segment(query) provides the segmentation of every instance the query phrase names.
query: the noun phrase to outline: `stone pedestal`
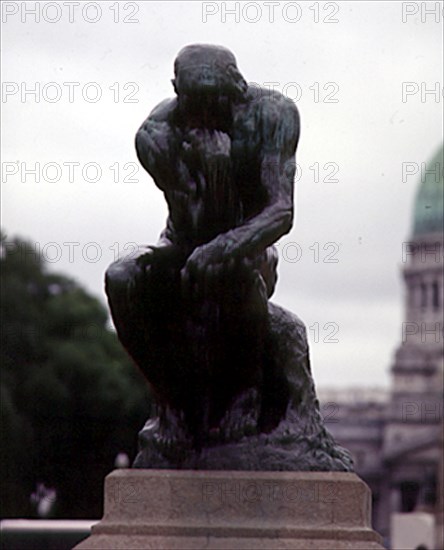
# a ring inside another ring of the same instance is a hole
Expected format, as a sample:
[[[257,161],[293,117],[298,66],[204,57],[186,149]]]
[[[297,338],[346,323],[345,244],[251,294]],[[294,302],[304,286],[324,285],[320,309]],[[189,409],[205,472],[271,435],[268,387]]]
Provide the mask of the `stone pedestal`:
[[[343,549],[358,550],[382,549],[381,538],[371,527],[371,493],[366,484],[353,473],[323,472],[283,472],[211,471],[130,469],[116,471],[107,476],[105,483],[105,506],[103,519],[92,528],[92,536],[76,546],[76,550],[97,549],[201,549],[266,550],[301,549],[338,550]]]

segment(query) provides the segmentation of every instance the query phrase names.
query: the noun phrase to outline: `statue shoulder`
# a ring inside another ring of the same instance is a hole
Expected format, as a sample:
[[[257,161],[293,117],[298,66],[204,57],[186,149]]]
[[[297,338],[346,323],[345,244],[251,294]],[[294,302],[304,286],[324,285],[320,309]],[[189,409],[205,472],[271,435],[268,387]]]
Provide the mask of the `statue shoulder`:
[[[163,124],[170,124],[176,108],[177,104],[177,98],[170,98],[164,100],[155,107],[150,113],[141,126],[139,130],[147,130],[153,127],[159,126]]]
[[[172,124],[171,124],[177,103],[177,100],[175,98],[165,100],[155,107],[137,131],[135,141],[136,150],[139,160],[146,170],[152,175],[158,172],[157,164],[163,159],[164,160],[169,157],[171,145],[171,139],[173,132]]]
[[[267,149],[276,149],[282,152],[286,151],[289,156],[294,155],[299,137],[300,131],[300,118],[298,109],[294,102],[276,90],[272,90],[250,85],[247,94],[247,100],[250,104],[248,116],[252,116],[256,123],[255,125],[260,133],[263,146]]]
[[[164,100],[155,107],[151,112],[148,118],[153,121],[166,122],[170,120],[174,113],[177,106],[177,98],[176,97],[170,98]]]

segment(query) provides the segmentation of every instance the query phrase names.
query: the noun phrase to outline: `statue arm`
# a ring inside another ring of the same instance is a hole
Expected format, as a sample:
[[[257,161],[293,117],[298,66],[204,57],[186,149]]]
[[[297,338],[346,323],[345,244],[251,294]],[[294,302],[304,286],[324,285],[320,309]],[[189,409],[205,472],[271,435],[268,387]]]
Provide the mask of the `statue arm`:
[[[167,221],[167,225],[161,233],[159,237],[156,247],[160,247],[171,246],[174,244],[174,233],[175,235],[173,224],[170,216],[168,216]]]
[[[262,148],[261,171],[261,185],[267,193],[267,201],[265,207],[242,225],[230,231],[225,235],[230,253],[236,255],[247,256],[259,254],[275,242],[282,236],[290,231],[293,221],[293,183],[296,165],[295,160],[295,154],[300,132],[300,124],[299,115],[296,107],[289,99],[277,94],[272,96],[264,97],[257,107],[260,111]]]
[[[169,122],[169,118],[175,106],[175,100],[165,100],[158,105],[150,114],[141,126],[138,131],[135,138],[135,146],[138,159],[141,164],[150,175],[158,187],[163,190],[168,186],[174,177],[171,147],[173,139],[171,126]]]
[[[293,181],[296,167],[295,156],[300,127],[298,112],[294,104],[282,96],[268,99],[260,106],[262,142],[261,177],[260,185],[264,188],[267,194],[267,201],[262,210],[239,226],[225,233],[219,235],[211,241],[195,250],[188,260],[186,270],[193,272],[205,270],[209,264],[222,263],[232,258],[253,256],[262,252],[291,229],[293,218]]]
[[[262,161],[261,172],[261,183],[266,188],[268,196],[267,204],[263,210],[248,220],[242,225],[217,238],[226,241],[227,254],[231,254],[235,256],[253,256],[262,252],[291,230],[293,220],[293,181],[295,170],[295,163],[294,158],[287,158],[278,152],[266,152]]]
[[[174,243],[174,228],[170,217],[168,217],[166,226],[159,236],[159,239],[155,245],[149,245],[145,246],[142,254],[137,258],[137,262],[140,266],[145,267],[149,266],[157,259],[163,260],[168,259],[172,255],[176,255],[177,253],[176,247]]]
[[[137,157],[144,168],[150,175],[158,187],[163,190],[168,187],[169,183],[174,176],[168,169],[172,164],[170,161],[170,146],[171,130],[168,120],[168,115],[173,106],[172,100],[166,100],[156,107],[140,127],[136,135],[135,142]],[[175,238],[175,232],[174,225],[170,216],[168,216],[165,229],[161,232],[158,242],[153,246],[148,246],[146,252],[141,259],[141,263],[148,264],[152,261],[153,255],[166,252],[166,249],[174,246]]]

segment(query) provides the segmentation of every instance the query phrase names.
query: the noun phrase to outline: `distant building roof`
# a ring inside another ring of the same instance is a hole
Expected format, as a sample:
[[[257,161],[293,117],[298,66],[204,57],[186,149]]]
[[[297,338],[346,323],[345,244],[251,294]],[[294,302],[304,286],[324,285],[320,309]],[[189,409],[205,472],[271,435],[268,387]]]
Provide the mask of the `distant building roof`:
[[[331,402],[354,404],[363,403],[379,403],[384,404],[389,402],[390,398],[390,391],[388,388],[378,387],[359,387],[343,388],[317,387],[316,391],[319,399],[322,403]]]
[[[418,189],[414,206],[413,225],[413,236],[417,236],[437,232],[443,232],[444,188],[444,182],[443,174],[444,162],[443,163],[444,150],[442,144],[431,161],[426,164],[426,171],[421,171],[422,175],[422,181]],[[433,173],[436,167],[438,171],[438,174]]]

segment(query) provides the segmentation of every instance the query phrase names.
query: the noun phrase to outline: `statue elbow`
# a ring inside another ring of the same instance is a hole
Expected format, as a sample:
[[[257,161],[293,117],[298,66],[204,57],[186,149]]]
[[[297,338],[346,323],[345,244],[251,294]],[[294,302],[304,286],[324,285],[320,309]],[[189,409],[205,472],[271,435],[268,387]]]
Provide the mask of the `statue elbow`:
[[[293,210],[292,208],[290,209],[285,209],[285,210],[282,214],[282,226],[283,234],[285,234],[289,233],[292,227],[293,223]]]

